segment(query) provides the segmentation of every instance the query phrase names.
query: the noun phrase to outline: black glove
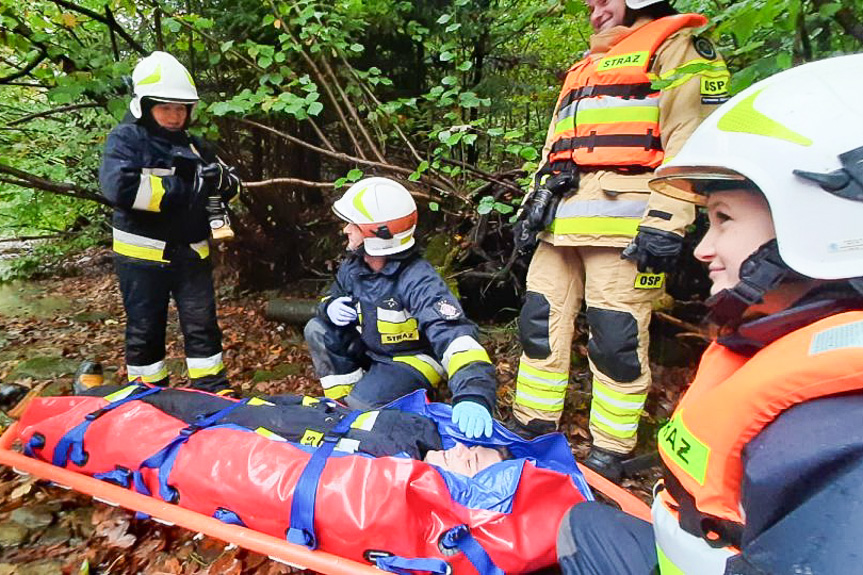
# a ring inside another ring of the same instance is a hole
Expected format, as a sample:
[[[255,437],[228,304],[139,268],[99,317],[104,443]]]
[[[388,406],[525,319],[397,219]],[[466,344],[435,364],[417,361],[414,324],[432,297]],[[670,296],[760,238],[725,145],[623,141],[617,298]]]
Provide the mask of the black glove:
[[[227,202],[236,195],[239,188],[240,180],[236,173],[235,169],[220,162],[213,162],[202,167],[200,174],[203,179],[210,185],[215,192],[221,195],[223,201]]]
[[[558,203],[565,193],[571,189],[576,181],[576,175],[567,172],[544,178],[541,184],[538,184],[523,204],[518,214],[516,223],[513,229],[515,246],[519,253],[523,255],[527,254],[536,246],[538,233],[548,227],[553,220]]]
[[[637,234],[631,243],[621,252],[621,258],[634,261],[639,272],[648,272],[659,273],[670,272],[674,267],[681,251],[683,242],[683,238],[677,234],[653,228],[640,226]]]

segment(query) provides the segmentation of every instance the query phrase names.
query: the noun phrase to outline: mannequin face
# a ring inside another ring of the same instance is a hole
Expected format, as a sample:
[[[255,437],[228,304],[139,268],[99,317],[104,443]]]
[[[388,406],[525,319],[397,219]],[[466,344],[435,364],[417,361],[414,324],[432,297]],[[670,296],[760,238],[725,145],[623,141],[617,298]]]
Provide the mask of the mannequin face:
[[[600,32],[613,27],[618,26],[623,24],[626,11],[626,5],[625,0],[586,0],[587,5],[590,10],[590,23],[595,32]]]
[[[503,460],[501,453],[495,449],[479,445],[470,447],[457,442],[454,447],[446,450],[437,450],[429,451],[425,456],[424,461],[448,471],[471,477],[490,466]]]
[[[733,288],[740,280],[739,274],[741,264],[762,245],[776,236],[771,213],[766,200],[761,194],[743,190],[731,190],[709,194],[707,201],[707,207],[710,227],[706,235],[696,248],[694,254],[697,259],[708,264],[709,277],[712,282],[711,296],[724,289]]]
[[[363,245],[363,236],[361,230],[356,224],[350,223],[346,223],[342,230],[347,239],[347,249],[350,251],[354,251]]]
[[[183,129],[188,115],[188,110],[186,104],[170,103],[158,103],[153,106],[151,110],[153,118],[158,125],[163,128],[172,131],[179,131]]]

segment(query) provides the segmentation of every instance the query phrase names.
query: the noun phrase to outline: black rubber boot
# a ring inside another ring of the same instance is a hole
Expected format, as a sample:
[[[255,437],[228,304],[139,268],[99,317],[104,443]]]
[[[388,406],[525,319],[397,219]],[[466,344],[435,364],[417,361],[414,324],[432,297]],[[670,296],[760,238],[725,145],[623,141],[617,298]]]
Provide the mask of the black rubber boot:
[[[532,419],[526,424],[521,423],[513,414],[504,423],[505,427],[525,439],[530,440],[545,434],[557,431],[557,427],[555,422],[551,421],[536,419]]]
[[[90,389],[100,386],[104,384],[103,369],[100,362],[89,360],[83,360],[75,374],[73,384],[73,394],[80,395]]]
[[[25,397],[30,390],[30,388],[17,384],[12,383],[10,384],[0,384],[0,409],[5,410],[11,409],[17,405],[21,399]]]
[[[623,462],[628,459],[629,454],[623,454],[611,452],[594,446],[593,445],[587,457],[583,462],[584,465],[606,478],[615,483],[620,483],[624,476],[624,471]]]

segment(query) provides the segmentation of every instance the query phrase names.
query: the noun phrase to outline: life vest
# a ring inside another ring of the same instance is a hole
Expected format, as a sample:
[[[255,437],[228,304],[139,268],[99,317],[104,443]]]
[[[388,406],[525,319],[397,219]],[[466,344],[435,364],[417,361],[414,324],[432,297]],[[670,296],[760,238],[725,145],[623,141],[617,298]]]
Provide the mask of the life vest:
[[[652,87],[649,72],[655,51],[670,36],[682,28],[703,26],[708,22],[705,17],[695,14],[682,14],[657,19],[639,28],[621,40],[602,57],[595,60],[589,56],[577,63],[569,70],[559,97],[552,147],[547,161],[555,171],[563,171],[570,162],[580,166],[614,166],[620,168],[635,167],[654,168],[660,165],[664,156],[660,135],[659,100],[660,90]]]
[[[161,390],[142,386],[131,395],[127,389],[107,397],[82,396],[37,398],[20,418],[17,436],[27,455],[156,497],[192,511],[288,540],[296,518],[311,515],[318,549],[364,563],[389,554],[407,558],[425,558],[446,563],[451,573],[476,573],[467,551],[453,554],[440,543],[451,533],[465,528],[495,566],[507,573],[530,572],[554,564],[557,526],[569,507],[590,498],[589,490],[576,465],[564,436],[554,433],[527,443],[503,431],[497,424],[492,438],[482,441],[487,445],[507,445],[515,458],[494,465],[471,478],[446,472],[424,462],[403,457],[374,457],[335,451],[321,462],[316,482],[302,485],[311,461],[322,449],[294,443],[264,428],[253,429],[228,422],[230,406],[191,425],[164,412],[144,399]],[[451,407],[426,401],[421,392],[398,399],[390,407],[423,415],[435,422],[447,447],[452,443]],[[311,494],[311,507],[295,510],[295,503]],[[243,400],[236,409],[258,405],[251,400]],[[364,426],[363,413],[349,424]],[[336,443],[337,437],[329,436],[324,442]]]
[[[661,573],[690,573],[707,574],[724,572],[726,558],[737,552],[745,520],[741,510],[740,493],[743,470],[741,456],[743,448],[783,411],[799,403],[826,396],[863,389],[863,311],[849,311],[830,316],[784,336],[770,344],[750,358],[713,343],[704,354],[694,382],[683,397],[670,422],[659,431],[659,450],[667,471],[664,489],[660,486],[653,507],[653,521]]]

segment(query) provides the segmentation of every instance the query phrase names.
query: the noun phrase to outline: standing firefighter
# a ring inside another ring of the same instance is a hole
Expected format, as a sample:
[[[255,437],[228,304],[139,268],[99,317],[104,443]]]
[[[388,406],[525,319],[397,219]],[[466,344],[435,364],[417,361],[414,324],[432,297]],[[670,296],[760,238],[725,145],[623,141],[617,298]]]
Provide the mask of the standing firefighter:
[[[635,446],[639,420],[651,380],[648,363],[648,331],[652,302],[663,292],[665,273],[671,269],[680,251],[685,228],[694,218],[694,209],[687,203],[651,193],[647,185],[653,170],[675,153],[695,128],[726,96],[729,72],[709,41],[693,33],[707,22],[704,16],[678,13],[664,0],[588,0],[594,31],[587,56],[568,71],[554,114],[543,153],[545,161],[535,178],[535,185],[524,202],[516,229],[516,245],[522,249],[540,239],[529,268],[526,295],[519,322],[522,350],[513,409],[517,427],[528,436],[555,430],[559,421],[568,384],[574,320],[584,301],[589,328],[588,357],[593,376],[590,427],[594,443],[585,464],[613,480],[621,479],[622,462]]]
[[[356,182],[333,206],[334,212],[346,222],[343,231],[347,238],[348,256],[338,269],[336,278],[320,306],[318,315],[306,325],[305,336],[326,397],[341,399],[351,408],[366,410],[377,408],[417,389],[431,390],[446,378],[452,393],[452,420],[469,439],[492,435],[492,412],[496,401],[495,371],[487,353],[477,339],[477,326],[466,318],[460,304],[431,264],[416,252],[414,235],[417,219],[417,208],[409,192],[400,184],[387,178],[373,177]]]
[[[166,386],[169,378],[165,360],[165,338],[169,299],[173,296],[179,315],[191,385],[210,392],[228,389],[217,317],[209,254],[208,235],[211,228],[223,231],[221,205],[239,192],[239,178],[187,130],[198,95],[192,79],[186,68],[169,53],[155,52],[138,63],[133,72],[134,94],[127,117],[108,135],[100,171],[101,192],[115,207],[112,224],[116,268],[126,312],[126,356],[128,379]]]
[[[706,206],[710,227],[694,254],[707,265],[711,281],[710,318],[721,326],[718,339],[704,352],[695,378],[657,438],[666,473],[655,489],[651,524],[594,502],[574,507],[561,523],[557,545],[561,568],[568,575],[640,575],[658,572],[667,575],[863,574],[860,535],[863,531],[863,322],[863,113],[858,102],[863,86],[863,55],[853,55],[807,64],[763,80],[734,97],[707,119],[673,160],[658,170],[652,189]]]

